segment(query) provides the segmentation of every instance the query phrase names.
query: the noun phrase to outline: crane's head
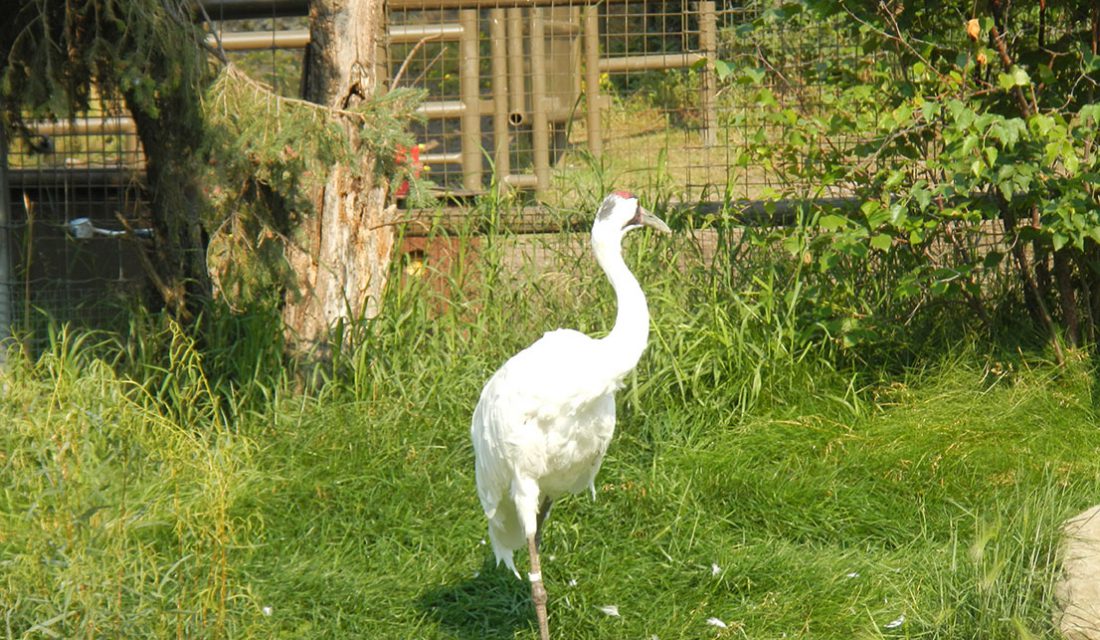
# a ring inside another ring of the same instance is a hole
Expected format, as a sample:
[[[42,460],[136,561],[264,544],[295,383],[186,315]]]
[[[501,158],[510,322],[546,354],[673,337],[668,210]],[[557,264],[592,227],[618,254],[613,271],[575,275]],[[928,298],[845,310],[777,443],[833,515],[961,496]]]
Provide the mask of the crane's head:
[[[598,242],[605,239],[619,240],[627,232],[645,226],[652,228],[663,233],[671,233],[669,227],[660,219],[639,204],[637,197],[628,191],[614,191],[605,198],[597,213],[592,232],[594,241]]]

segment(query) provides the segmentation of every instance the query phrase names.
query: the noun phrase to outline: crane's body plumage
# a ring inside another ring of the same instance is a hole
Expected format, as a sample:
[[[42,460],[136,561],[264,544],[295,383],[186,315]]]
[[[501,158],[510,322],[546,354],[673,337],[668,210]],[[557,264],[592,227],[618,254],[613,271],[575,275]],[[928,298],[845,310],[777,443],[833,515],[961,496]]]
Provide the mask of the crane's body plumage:
[[[564,494],[590,490],[594,496],[594,481],[615,430],[615,394],[639,360],[648,340],[649,316],[644,294],[621,256],[621,239],[626,232],[647,225],[667,233],[669,227],[639,205],[636,198],[627,192],[614,192],[603,201],[591,230],[594,255],[611,283],[618,299],[615,326],[606,337],[595,339],[573,330],[553,330],[508,360],[486,383],[472,418],[471,433],[476,459],[476,477],[479,496],[489,524],[489,535],[496,558],[515,572],[513,552],[528,545],[532,563],[532,592],[540,617],[540,632],[546,638],[545,595],[538,566],[537,541],[541,520],[550,502]]]
[[[594,480],[616,427],[614,394],[623,380],[599,365],[577,371],[576,362],[586,362],[606,345],[571,329],[550,332],[505,363],[486,384],[474,414],[473,440],[477,452],[476,471],[480,498],[489,523],[490,538],[496,557],[514,571],[513,551],[525,547],[527,535],[534,532],[541,498],[553,499],[588,488],[594,494]]]

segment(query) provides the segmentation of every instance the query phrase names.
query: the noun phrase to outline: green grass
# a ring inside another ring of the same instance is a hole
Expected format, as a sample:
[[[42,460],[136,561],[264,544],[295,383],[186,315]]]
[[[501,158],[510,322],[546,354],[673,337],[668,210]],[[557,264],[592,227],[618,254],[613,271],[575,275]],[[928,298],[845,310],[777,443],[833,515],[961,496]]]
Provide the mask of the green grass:
[[[203,352],[169,323],[151,318],[127,340],[59,333],[44,356],[0,375],[0,637],[531,638],[537,634],[526,584],[493,565],[474,485],[468,418],[485,378],[513,351],[559,324],[603,332],[614,311],[609,289],[590,268],[569,280],[566,295],[534,296],[499,270],[503,235],[440,276],[442,284],[413,279],[393,291],[387,312],[307,385],[279,369],[277,340],[258,339],[264,319],[210,320],[208,335],[221,336]],[[668,269],[691,248],[640,236],[627,243],[654,308],[652,346],[620,399],[619,431],[597,482],[598,500],[577,496],[557,504],[544,539],[544,566],[555,638],[1054,638],[1051,614],[1058,523],[1094,503],[1100,489],[1100,437],[1095,428],[1093,364],[1084,354],[1061,370],[1028,351],[1000,349],[972,337],[929,347],[902,365],[852,357],[800,333],[796,275],[751,262]],[[619,618],[600,611],[616,604]]]

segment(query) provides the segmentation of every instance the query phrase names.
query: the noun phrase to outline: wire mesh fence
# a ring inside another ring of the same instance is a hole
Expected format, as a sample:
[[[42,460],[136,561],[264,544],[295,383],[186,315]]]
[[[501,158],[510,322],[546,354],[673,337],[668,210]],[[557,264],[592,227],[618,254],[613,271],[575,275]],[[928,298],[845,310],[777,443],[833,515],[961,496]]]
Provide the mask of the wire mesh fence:
[[[25,123],[6,147],[7,208],[2,231],[6,277],[3,315],[18,337],[26,338],[33,349],[46,339],[49,321],[73,323],[85,327],[114,327],[126,321],[123,311],[144,298],[145,279],[135,242],[124,238],[122,217],[133,228],[147,228],[147,205],[140,183],[145,162],[134,125],[120,105],[97,101],[91,110],[67,121],[30,121]]]
[[[555,204],[590,203],[611,188],[623,188],[687,203],[758,199],[792,191],[792,171],[755,161],[753,150],[797,126],[766,118],[760,106],[761,94],[803,116],[827,113],[838,88],[829,74],[838,61],[855,69],[888,52],[860,49],[835,22],[764,21],[760,18],[781,5],[774,0],[605,0],[390,0],[387,4],[384,64],[388,87],[415,87],[425,92],[419,120],[411,124],[416,149],[394,149],[395,156],[410,156],[437,194],[475,195],[502,185],[534,194],[538,200]],[[108,321],[118,304],[144,288],[134,241],[99,233],[81,239],[73,233],[73,221],[85,218],[102,230],[118,229],[118,214],[140,227],[146,214],[141,184],[144,161],[132,121],[120,105],[110,104],[65,122],[32,122],[9,141],[7,163],[11,202],[7,231],[12,315],[22,324],[33,328],[40,308],[55,317]],[[309,44],[307,2],[258,3],[211,3],[203,17],[212,47],[283,96],[299,95],[304,53]]]
[[[536,191],[542,201],[566,201],[579,192],[587,199],[608,186],[665,192],[682,201],[753,199],[775,192],[789,175],[751,163],[751,147],[775,133],[761,115],[758,90],[767,89],[772,98],[804,113],[821,112],[835,90],[821,62],[846,57],[853,66],[867,55],[828,22],[791,28],[777,23],[760,28],[760,16],[776,3],[693,0],[617,0],[599,3],[546,1],[530,2],[448,0],[446,8],[420,0],[399,0],[388,4],[388,67],[394,85],[424,89],[423,121],[415,126],[425,175],[440,191],[482,191],[497,183]]]

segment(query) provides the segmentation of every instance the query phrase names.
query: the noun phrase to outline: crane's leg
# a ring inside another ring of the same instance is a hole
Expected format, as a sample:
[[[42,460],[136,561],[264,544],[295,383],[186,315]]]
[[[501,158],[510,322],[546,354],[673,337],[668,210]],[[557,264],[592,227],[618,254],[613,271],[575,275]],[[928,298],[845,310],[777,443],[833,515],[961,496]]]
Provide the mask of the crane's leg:
[[[530,572],[529,577],[531,584],[532,599],[534,603],[539,627],[540,640],[549,640],[548,616],[547,609],[548,594],[542,581],[536,535],[528,536],[528,546],[530,557]]]
[[[541,541],[543,529],[543,524],[550,513],[553,501],[549,498],[544,497],[540,505],[540,509],[537,516],[537,522],[535,542],[537,548],[541,548]]]

